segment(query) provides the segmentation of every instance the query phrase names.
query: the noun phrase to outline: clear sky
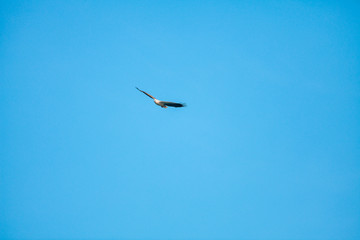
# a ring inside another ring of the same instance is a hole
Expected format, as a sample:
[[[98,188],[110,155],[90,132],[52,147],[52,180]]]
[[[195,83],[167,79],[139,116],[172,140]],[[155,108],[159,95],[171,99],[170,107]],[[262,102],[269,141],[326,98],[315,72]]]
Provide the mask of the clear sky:
[[[360,239],[360,5],[358,1],[0,1],[0,239],[335,239]],[[178,109],[162,109],[134,87],[139,88],[162,100],[185,102],[189,106]]]

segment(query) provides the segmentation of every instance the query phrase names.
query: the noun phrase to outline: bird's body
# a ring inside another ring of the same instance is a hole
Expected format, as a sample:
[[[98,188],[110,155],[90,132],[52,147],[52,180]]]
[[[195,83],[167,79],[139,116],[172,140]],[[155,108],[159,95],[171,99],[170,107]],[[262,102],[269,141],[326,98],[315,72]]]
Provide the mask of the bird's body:
[[[162,101],[155,98],[149,94],[144,91],[141,90],[136,87],[136,89],[143,93],[149,97],[153,99],[155,104],[163,108],[167,108],[168,106],[171,107],[185,107],[185,104],[172,102]]]
[[[167,108],[166,104],[165,106],[164,103],[162,101],[155,99],[154,98],[154,103],[162,107],[163,108]]]

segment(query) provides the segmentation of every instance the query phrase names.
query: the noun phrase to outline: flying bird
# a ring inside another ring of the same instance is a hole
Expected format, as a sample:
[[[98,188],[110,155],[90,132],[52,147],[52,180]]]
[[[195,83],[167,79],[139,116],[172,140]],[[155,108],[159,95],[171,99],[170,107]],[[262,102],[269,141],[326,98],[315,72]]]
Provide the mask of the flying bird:
[[[155,98],[149,94],[144,91],[143,91],[136,87],[136,89],[143,93],[154,100],[154,103],[162,107],[162,108],[173,107],[177,107],[175,108],[181,107],[185,107],[185,104],[172,102],[165,101],[161,101]]]

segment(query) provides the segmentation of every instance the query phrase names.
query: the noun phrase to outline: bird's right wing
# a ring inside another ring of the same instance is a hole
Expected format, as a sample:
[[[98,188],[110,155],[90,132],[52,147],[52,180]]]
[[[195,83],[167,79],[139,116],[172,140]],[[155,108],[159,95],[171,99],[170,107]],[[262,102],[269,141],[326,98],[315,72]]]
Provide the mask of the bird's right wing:
[[[150,97],[150,98],[155,99],[154,97],[144,91],[141,90],[136,87],[136,89]]]
[[[183,103],[179,103],[171,102],[161,101],[165,106],[176,107],[184,107],[187,106]]]

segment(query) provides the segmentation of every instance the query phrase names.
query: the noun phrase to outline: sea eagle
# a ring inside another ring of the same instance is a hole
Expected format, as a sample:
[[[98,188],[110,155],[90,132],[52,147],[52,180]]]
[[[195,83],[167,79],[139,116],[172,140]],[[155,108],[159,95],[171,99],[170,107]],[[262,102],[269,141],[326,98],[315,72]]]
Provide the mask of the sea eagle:
[[[163,108],[167,108],[168,106],[171,107],[177,107],[175,108],[181,107],[185,107],[185,104],[172,102],[162,101],[159,100],[155,98],[149,94],[144,91],[141,90],[136,87],[136,89],[143,93],[154,100],[154,103],[162,107]]]

